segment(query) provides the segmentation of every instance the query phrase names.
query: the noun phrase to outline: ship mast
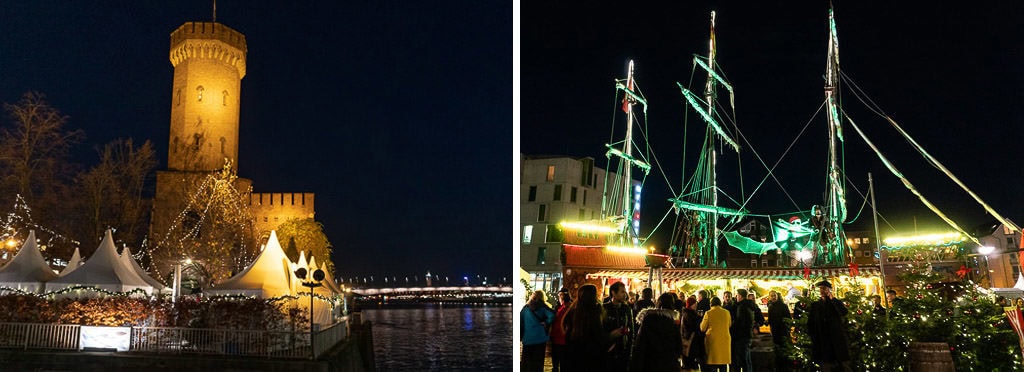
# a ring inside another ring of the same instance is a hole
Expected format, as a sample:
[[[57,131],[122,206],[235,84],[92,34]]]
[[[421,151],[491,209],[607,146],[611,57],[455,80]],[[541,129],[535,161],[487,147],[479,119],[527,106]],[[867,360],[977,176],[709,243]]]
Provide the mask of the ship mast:
[[[710,153],[710,162],[709,167],[710,187],[708,191],[711,193],[711,205],[713,209],[709,221],[711,230],[710,252],[711,262],[718,263],[718,238],[719,234],[718,227],[718,196],[716,167],[717,155],[714,143],[714,134],[709,127],[707,131],[706,141],[708,141],[706,147]],[[713,117],[714,107],[716,81],[712,75],[715,64],[716,45],[715,44],[715,19],[716,13],[712,10],[710,20],[710,30],[708,59],[707,63],[710,68],[708,74],[705,87],[705,99],[707,103],[707,115]]]
[[[681,247],[676,248],[676,254],[682,253],[699,259],[698,265],[704,267],[719,265],[718,245],[719,231],[718,222],[719,216],[743,216],[746,211],[719,207],[716,167],[717,163],[716,141],[719,140],[738,152],[739,146],[715,119],[715,111],[718,85],[722,86],[729,91],[731,99],[733,90],[731,85],[715,72],[716,43],[715,30],[716,13],[712,10],[710,22],[709,50],[706,62],[698,56],[694,56],[694,64],[707,71],[707,79],[704,89],[704,102],[700,102],[701,98],[677,82],[685,99],[708,125],[701,152],[702,156],[698,161],[693,182],[688,190],[684,185],[683,194],[671,200],[682,215],[684,223],[680,227],[682,231],[677,231],[682,237],[679,241]]]
[[[608,184],[606,181],[606,190],[602,197],[602,218],[610,218],[617,223],[618,237],[614,243],[623,246],[637,246],[639,242],[639,204],[640,186],[634,188],[632,184],[632,167],[636,166],[646,173],[650,171],[650,165],[639,157],[633,155],[633,127],[634,123],[633,106],[637,103],[642,104],[646,113],[647,101],[637,93],[633,76],[634,63],[631,59],[628,65],[627,78],[624,85],[621,81],[616,81],[616,89],[624,91],[622,107],[627,116],[627,124],[625,136],[621,150],[610,144],[605,144],[608,149],[606,155],[609,159],[613,156],[620,158],[620,166],[622,181],[620,216],[608,216],[604,214],[616,206],[615,203],[606,200]]]
[[[833,11],[829,9],[829,30],[828,55],[826,65],[825,77],[826,81],[825,92],[829,128],[828,195],[826,200],[825,211],[816,210],[815,213],[827,213],[827,216],[812,216],[822,222],[818,229],[822,235],[819,240],[822,244],[818,262],[833,265],[845,265],[846,259],[842,225],[846,218],[844,181],[840,161],[842,157],[841,141],[844,142],[838,102],[839,77],[839,45]]]

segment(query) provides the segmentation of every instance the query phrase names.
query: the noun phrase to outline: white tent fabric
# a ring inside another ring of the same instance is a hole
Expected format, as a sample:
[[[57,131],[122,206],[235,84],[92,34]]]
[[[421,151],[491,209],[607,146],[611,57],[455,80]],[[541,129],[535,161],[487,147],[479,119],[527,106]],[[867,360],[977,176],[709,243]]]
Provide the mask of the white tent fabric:
[[[333,277],[329,271],[322,267],[319,267],[316,262],[315,257],[310,257],[309,269],[311,273],[312,272],[318,269],[322,269],[325,273],[325,277],[322,282],[323,286],[321,287],[330,292],[327,296],[337,295],[341,295],[342,292],[335,282]]]
[[[119,292],[126,292],[141,288],[148,294],[152,293],[153,289],[134,269],[125,264],[120,258],[114,245],[111,231],[107,230],[104,237],[96,251],[82,266],[66,275],[55,279],[46,283],[46,289],[51,292],[74,286],[94,286],[108,291]]]
[[[66,267],[60,272],[58,276],[62,277],[66,275],[80,267],[84,263],[80,256],[79,249],[75,248],[72,258],[68,262]]]
[[[294,294],[291,287],[294,274],[290,273],[291,264],[284,253],[276,236],[276,232],[272,231],[269,239],[263,250],[254,262],[242,272],[207,290],[205,292],[214,295],[223,295],[238,294],[268,298]]]
[[[38,248],[34,231],[30,231],[27,239],[13,259],[0,269],[0,286],[14,288],[24,291],[39,293],[45,288],[44,282],[56,278],[57,276],[43,258]]]
[[[1013,287],[1019,289],[1024,290],[1024,274],[1019,273],[1018,276],[1016,283]]]
[[[166,286],[150,276],[137,262],[132,255],[129,248],[125,247],[121,255],[121,259],[125,265],[131,268],[148,284],[153,287],[154,291],[161,291],[167,288]]]

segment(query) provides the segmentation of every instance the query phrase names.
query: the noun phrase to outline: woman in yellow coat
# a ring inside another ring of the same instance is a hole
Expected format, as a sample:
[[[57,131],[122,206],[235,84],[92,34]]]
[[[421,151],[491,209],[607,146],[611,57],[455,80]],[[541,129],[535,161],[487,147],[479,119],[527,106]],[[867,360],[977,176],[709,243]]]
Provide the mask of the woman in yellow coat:
[[[716,297],[711,299],[711,309],[705,312],[700,328],[706,335],[705,340],[706,357],[702,371],[725,371],[727,365],[731,363],[731,343],[730,328],[732,320],[729,311],[722,308],[720,299]]]

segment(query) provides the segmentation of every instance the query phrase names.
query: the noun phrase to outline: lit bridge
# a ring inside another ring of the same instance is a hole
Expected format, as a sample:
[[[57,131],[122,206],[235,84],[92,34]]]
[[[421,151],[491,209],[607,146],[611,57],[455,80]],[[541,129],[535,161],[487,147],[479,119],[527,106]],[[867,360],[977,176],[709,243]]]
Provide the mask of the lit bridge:
[[[386,288],[366,288],[352,289],[356,302],[366,305],[373,304],[380,306],[395,306],[444,303],[453,304],[486,304],[493,303],[510,304],[512,297],[512,287],[508,286],[450,286],[446,287],[408,287]]]
[[[408,295],[415,295],[430,296],[452,294],[477,294],[479,295],[512,293],[512,287],[508,286],[449,286],[447,287],[412,287],[390,288],[369,288],[353,289],[352,292],[361,296],[372,296],[385,295],[389,296]]]

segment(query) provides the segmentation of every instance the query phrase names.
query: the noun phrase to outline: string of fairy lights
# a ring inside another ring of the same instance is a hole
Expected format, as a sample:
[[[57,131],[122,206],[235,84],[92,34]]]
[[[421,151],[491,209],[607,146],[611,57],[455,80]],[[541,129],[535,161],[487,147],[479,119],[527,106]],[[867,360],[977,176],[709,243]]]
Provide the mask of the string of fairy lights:
[[[20,194],[16,194],[12,211],[5,215],[0,224],[0,241],[9,242],[13,242],[18,240],[18,236],[27,236],[29,230],[36,230],[37,241],[41,241],[41,249],[52,245],[58,241],[72,246],[76,248],[80,247],[80,242],[70,238],[50,228],[40,225],[33,220],[31,209],[26,201]]]
[[[223,221],[228,225],[233,225],[236,232],[243,232],[252,227],[253,219],[249,210],[242,202],[242,193],[233,186],[237,176],[232,169],[230,160],[226,159],[222,171],[205,176],[192,193],[187,195],[187,204],[174,218],[161,239],[150,249],[142,249],[143,254],[148,256],[151,262],[155,262],[161,258],[172,258],[186,259],[190,250],[197,248],[189,242],[195,241],[211,215],[211,209],[216,206],[231,211],[218,216],[231,221]],[[234,267],[243,267],[254,260],[255,250],[249,248],[248,243],[242,236],[237,236],[230,242],[222,242],[226,244],[237,245],[228,258],[232,261]],[[160,271],[159,265],[149,265],[158,280],[162,280],[164,276]],[[156,257],[153,252],[162,251],[167,257]],[[186,222],[193,218],[198,218],[190,227]]]

